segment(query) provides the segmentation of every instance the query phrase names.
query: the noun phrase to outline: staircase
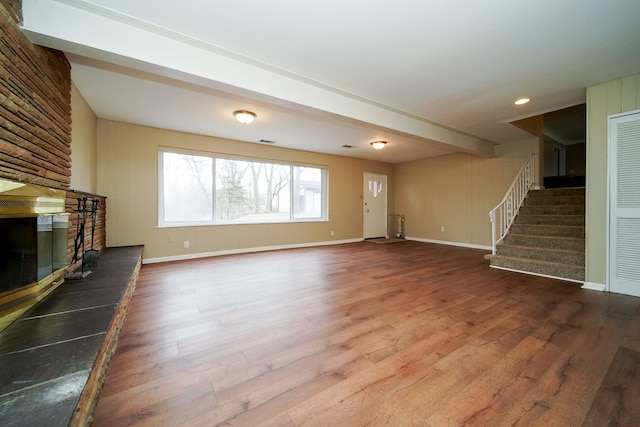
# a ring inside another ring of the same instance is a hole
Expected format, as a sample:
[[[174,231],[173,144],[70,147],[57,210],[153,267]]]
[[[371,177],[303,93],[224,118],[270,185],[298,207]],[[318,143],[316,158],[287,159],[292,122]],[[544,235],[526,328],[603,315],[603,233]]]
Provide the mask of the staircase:
[[[496,255],[486,255],[492,267],[506,269],[576,281],[584,282],[585,248],[585,188],[573,188],[569,189],[530,190],[505,238],[496,245]]]

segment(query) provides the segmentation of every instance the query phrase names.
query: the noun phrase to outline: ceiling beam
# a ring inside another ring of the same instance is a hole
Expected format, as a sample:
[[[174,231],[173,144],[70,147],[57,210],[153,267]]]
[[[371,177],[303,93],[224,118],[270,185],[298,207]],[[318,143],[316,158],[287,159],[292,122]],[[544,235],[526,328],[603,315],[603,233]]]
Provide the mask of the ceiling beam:
[[[495,157],[495,145],[491,142],[360,97],[207,43],[81,0],[23,0],[23,30],[34,43],[90,58],[108,62],[184,81],[234,94],[276,103],[283,102],[328,112],[336,115],[452,146],[458,150],[486,157]]]

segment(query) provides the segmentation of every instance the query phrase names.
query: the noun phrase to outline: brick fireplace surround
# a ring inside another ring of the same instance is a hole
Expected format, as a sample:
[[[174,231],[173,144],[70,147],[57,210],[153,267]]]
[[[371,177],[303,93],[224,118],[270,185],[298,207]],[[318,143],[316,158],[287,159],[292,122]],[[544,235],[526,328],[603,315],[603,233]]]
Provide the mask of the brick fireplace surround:
[[[22,18],[22,0],[0,0],[0,60],[3,66],[0,76],[0,179],[61,191],[66,195],[65,209],[69,216],[67,260],[71,262],[78,223],[76,212],[78,197],[99,198],[94,248],[101,252],[99,266],[85,279],[64,282],[56,288],[47,289],[48,295],[39,294],[33,299],[34,307],[22,309],[0,335],[0,419],[2,425],[45,425],[34,421],[43,418],[47,425],[88,425],[104,372],[126,313],[128,298],[132,292],[140,265],[142,247],[105,249],[105,219],[108,201],[103,197],[71,189],[72,160],[71,119],[71,81],[70,64],[63,53],[32,44],[20,29]],[[56,386],[68,387],[67,379],[77,386],[75,394],[64,394]],[[91,246],[91,233],[85,233],[85,249]],[[88,325],[98,328],[80,336]],[[69,360],[84,362],[69,366]],[[84,312],[89,318],[75,317]],[[28,413],[41,418],[28,419]]]

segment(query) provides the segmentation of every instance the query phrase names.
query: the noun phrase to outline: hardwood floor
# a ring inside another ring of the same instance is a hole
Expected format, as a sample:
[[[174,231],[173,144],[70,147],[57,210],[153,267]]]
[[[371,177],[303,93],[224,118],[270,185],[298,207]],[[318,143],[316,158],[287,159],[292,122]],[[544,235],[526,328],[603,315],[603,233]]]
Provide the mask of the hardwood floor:
[[[212,426],[216,425],[259,426],[569,426],[640,425],[640,298],[582,290],[578,284],[490,269],[484,251],[408,241],[385,245],[362,243],[231,256],[162,264],[144,265],[95,414],[93,426],[158,425]]]

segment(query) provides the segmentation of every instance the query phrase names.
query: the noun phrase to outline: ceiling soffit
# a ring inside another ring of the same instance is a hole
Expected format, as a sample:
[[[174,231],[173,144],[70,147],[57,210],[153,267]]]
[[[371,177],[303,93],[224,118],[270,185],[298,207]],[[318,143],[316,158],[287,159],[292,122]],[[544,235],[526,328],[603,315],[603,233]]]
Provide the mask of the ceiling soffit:
[[[492,142],[356,96],[340,90],[214,46],[195,39],[82,1],[23,0],[23,29],[33,42],[70,53],[116,64],[213,89],[277,104],[286,103],[326,112],[348,119],[384,128],[407,135],[447,145],[457,150],[487,157],[495,156],[495,146]]]

